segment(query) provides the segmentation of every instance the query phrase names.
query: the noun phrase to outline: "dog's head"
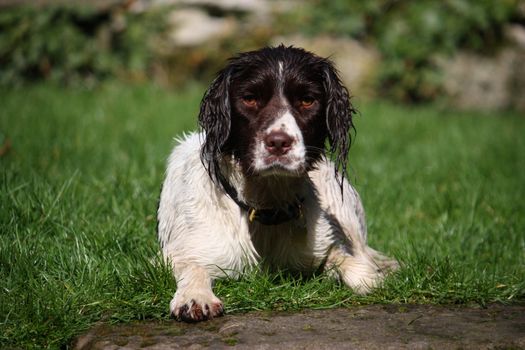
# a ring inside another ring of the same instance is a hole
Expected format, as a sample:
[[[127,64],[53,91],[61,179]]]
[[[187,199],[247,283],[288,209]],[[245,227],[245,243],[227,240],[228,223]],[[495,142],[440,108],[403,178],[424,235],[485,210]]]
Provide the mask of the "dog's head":
[[[218,161],[224,154],[229,154],[239,161],[246,176],[282,175],[300,176],[313,167],[325,150],[325,139],[330,142],[330,152],[334,155],[336,170],[340,169],[342,178],[346,175],[346,166],[350,140],[349,130],[353,127],[352,115],[355,111],[350,102],[348,92],[341,82],[331,62],[299,48],[281,46],[273,48],[265,48],[255,51],[243,53],[231,59],[228,64],[218,75],[204,95],[200,109],[199,122],[206,135],[202,150],[201,157],[213,180],[217,180],[219,174]]]

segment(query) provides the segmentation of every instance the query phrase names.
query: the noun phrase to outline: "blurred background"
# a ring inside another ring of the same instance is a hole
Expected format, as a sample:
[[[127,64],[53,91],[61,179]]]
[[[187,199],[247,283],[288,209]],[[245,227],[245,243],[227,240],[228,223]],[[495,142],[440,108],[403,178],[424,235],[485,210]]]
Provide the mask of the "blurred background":
[[[174,136],[196,129],[201,97],[216,73],[234,53],[282,43],[302,47],[334,60],[359,112],[350,155],[349,179],[361,195],[366,209],[370,246],[397,258],[405,267],[370,296],[359,296],[326,280],[304,285],[281,277],[249,277],[244,282],[222,281],[214,288],[229,312],[344,307],[363,304],[416,303],[479,305],[525,301],[525,42],[525,0],[280,0],[0,0],[0,282],[0,349],[69,348],[73,338],[94,324],[169,318],[168,306],[176,286],[169,267],[152,263],[159,249],[155,236],[158,196]]]
[[[352,95],[360,99],[382,98],[404,103],[436,102],[458,109],[525,111],[525,0],[422,0],[414,1],[392,0],[277,1],[267,0],[81,0],[0,0],[0,85],[11,88],[43,81],[51,81],[66,86],[94,87],[102,82],[115,79],[129,83],[153,82],[166,88],[180,88],[197,81],[207,84],[229,56],[237,52],[283,43],[302,47],[333,59]]]

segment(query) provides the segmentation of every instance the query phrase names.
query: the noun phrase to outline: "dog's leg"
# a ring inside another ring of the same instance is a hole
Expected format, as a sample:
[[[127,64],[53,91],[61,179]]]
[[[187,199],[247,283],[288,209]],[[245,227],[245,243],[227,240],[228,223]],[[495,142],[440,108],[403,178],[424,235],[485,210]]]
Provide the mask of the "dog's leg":
[[[339,184],[336,180],[338,176],[332,161],[327,160],[320,162],[317,168],[309,173],[310,178],[315,187],[322,212],[315,227],[319,231],[315,233],[319,237],[331,236],[333,238],[328,251],[325,269],[329,274],[334,275],[357,293],[364,294],[380,284],[388,273],[397,269],[399,265],[395,259],[388,258],[379,252],[369,247],[367,243],[367,230],[364,209],[360,198],[357,192],[345,178],[343,182],[343,194]],[[319,242],[326,242],[326,240],[319,240]]]
[[[204,267],[194,264],[180,264],[178,263],[174,265],[174,272],[177,283],[177,290],[173,298],[170,303],[170,309],[171,315],[179,320],[190,322],[194,322],[206,320],[223,315],[223,302],[215,296],[212,290],[212,280],[208,272]]]
[[[340,280],[359,294],[366,294],[381,283],[387,273],[399,268],[396,260],[391,259],[372,249],[366,246],[361,250],[355,250],[352,254],[342,247],[338,246],[333,246],[329,253],[326,264],[326,269],[330,272],[335,273]]]

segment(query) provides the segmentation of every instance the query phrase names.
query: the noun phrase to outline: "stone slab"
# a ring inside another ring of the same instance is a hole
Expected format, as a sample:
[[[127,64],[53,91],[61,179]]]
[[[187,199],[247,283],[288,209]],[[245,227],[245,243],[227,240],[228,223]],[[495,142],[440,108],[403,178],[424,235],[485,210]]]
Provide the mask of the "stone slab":
[[[307,310],[295,313],[271,313],[259,312],[227,316],[196,324],[190,324],[173,321],[156,322],[152,321],[110,326],[100,325],[78,338],[74,347],[79,350],[96,349],[191,349],[222,348],[249,349],[455,349],[525,349],[525,306],[490,305],[486,308],[478,308],[451,306],[405,305],[377,305],[371,306],[325,310]]]

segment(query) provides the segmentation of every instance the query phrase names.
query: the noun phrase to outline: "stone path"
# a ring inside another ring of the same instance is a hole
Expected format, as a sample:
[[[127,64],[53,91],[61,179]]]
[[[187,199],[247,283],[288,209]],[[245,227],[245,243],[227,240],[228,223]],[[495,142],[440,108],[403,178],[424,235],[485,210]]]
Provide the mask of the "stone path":
[[[217,348],[256,349],[397,349],[401,348],[418,349],[525,349],[525,306],[512,306],[492,305],[486,308],[448,307],[442,306],[389,305],[360,307],[330,310],[308,310],[297,313],[251,313],[240,315],[231,315],[198,324],[188,324],[176,322],[144,322],[113,326],[98,326],[76,340],[75,348],[83,350],[90,349],[190,349]]]

